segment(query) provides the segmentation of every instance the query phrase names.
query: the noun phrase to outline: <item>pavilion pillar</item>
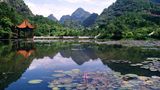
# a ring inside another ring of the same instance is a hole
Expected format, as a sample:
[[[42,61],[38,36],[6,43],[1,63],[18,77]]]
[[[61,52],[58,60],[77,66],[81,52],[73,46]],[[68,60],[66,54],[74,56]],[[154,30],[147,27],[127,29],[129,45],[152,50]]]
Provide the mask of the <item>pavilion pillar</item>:
[[[18,28],[18,40],[20,37],[20,30]]]
[[[33,39],[34,35],[33,30],[31,31],[32,37]]]

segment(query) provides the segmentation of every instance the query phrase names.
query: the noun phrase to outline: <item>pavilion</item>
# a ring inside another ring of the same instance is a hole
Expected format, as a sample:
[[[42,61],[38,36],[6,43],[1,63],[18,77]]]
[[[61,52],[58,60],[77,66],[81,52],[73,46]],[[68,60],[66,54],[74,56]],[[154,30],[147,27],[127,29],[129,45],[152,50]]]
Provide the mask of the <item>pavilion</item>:
[[[35,30],[35,27],[29,23],[29,22],[26,18],[20,25],[16,26],[17,32],[16,30],[17,36],[18,39],[22,38],[26,39],[29,38],[33,38],[34,35],[33,30],[34,28]]]

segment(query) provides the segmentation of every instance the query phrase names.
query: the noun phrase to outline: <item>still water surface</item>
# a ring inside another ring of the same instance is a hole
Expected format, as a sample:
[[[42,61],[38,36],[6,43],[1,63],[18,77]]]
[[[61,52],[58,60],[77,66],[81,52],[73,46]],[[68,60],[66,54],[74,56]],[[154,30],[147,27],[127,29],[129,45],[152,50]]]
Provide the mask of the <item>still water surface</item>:
[[[160,58],[160,47],[156,46],[131,46],[115,45],[117,44],[111,45],[91,43],[69,42],[55,41],[57,42],[20,42],[14,41],[12,42],[0,42],[0,90],[109,90],[107,89],[116,90],[122,89],[123,81],[117,72],[122,75],[129,74],[135,74],[139,76],[144,76],[149,77],[156,76],[160,76],[160,64],[158,59],[156,62],[158,69],[154,71],[148,69],[141,68],[144,65],[134,66],[134,64],[141,63],[146,61],[150,58]],[[150,87],[148,89],[156,90],[160,89],[158,85],[157,89]],[[135,86],[134,89],[138,89],[143,87]],[[147,87],[144,86],[143,88]]]

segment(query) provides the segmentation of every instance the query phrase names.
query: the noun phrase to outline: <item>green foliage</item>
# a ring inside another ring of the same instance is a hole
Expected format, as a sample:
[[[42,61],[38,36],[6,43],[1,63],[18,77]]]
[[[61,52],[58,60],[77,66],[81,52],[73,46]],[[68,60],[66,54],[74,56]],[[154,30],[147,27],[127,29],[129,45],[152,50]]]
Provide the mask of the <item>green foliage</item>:
[[[21,0],[7,0],[10,2],[6,3],[3,3],[5,2],[0,3],[0,38],[10,38],[15,35],[13,35],[12,31],[13,31],[15,26],[21,23],[24,19],[28,18],[29,20],[36,28],[34,31],[35,36],[95,36],[99,39],[118,39],[116,40],[123,39],[139,39],[137,40],[144,39],[149,39],[151,38],[156,39],[160,39],[160,8],[159,3],[155,3],[158,1],[151,2],[154,0],[118,0],[112,5],[107,9],[105,9],[101,15],[99,17],[96,23],[94,28],[89,27],[85,28],[77,21],[64,22],[65,27],[60,24],[57,22],[50,20],[49,19],[39,15],[33,16],[32,14],[26,5],[22,5],[25,3]],[[70,26],[70,28],[66,27]]]
[[[35,35],[38,36],[76,36],[80,34],[80,31],[78,30],[74,30],[69,28],[65,28],[58,23],[59,22],[54,22],[54,21],[47,19],[49,18],[45,18],[42,16],[37,16],[33,17],[30,17],[30,21],[33,23],[35,23],[36,27],[37,28],[33,31],[35,31]]]
[[[100,26],[96,29],[103,33],[101,36],[98,36],[102,39],[106,39],[111,38],[112,40],[115,36],[117,40],[118,36],[120,40],[121,38],[128,39],[139,39],[137,40],[144,39],[150,39],[148,38],[158,39],[159,34],[160,18],[160,8],[159,4],[153,2],[149,0],[117,0],[116,2],[107,9],[105,9],[103,13],[100,15],[98,20],[97,21],[97,25]],[[150,35],[151,34],[153,35]]]

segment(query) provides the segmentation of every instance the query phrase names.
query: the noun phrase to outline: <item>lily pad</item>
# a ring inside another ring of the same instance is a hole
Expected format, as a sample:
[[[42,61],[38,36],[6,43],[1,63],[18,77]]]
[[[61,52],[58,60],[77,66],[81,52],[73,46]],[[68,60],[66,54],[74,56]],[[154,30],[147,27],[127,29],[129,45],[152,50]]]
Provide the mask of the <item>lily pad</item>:
[[[145,76],[139,76],[138,78],[143,81],[147,81],[151,79],[150,78]]]
[[[126,74],[125,76],[124,74],[123,80],[127,81],[132,80],[138,79],[138,75],[134,74]]]
[[[42,82],[44,80],[40,80],[36,79],[38,80],[31,80],[27,82],[30,84],[38,84]]]
[[[56,86],[55,85],[54,86],[51,82],[48,86],[48,88],[52,88]]]
[[[149,66],[148,65],[144,65],[139,68],[149,69]]]
[[[80,72],[80,70],[78,69],[72,69],[72,73],[77,74],[81,73]]]
[[[131,64],[131,66],[142,66],[144,64],[138,63],[136,64]]]
[[[53,87],[55,88],[52,88],[52,90],[61,90],[57,87]]]
[[[134,74],[127,74],[124,76],[132,77],[136,77],[137,79],[138,75]]]
[[[153,72],[158,70],[152,67],[150,67],[150,71],[154,71]]]
[[[65,71],[64,73],[68,75],[71,75],[72,73],[72,71]]]
[[[64,74],[54,74],[51,76],[56,77],[64,77],[66,75]]]
[[[129,66],[138,66],[136,64],[132,64]]]
[[[63,73],[65,71],[61,70],[57,70],[53,72],[57,73]]]
[[[60,81],[62,82],[60,83],[69,84],[73,81],[71,78],[63,78],[64,79]]]

